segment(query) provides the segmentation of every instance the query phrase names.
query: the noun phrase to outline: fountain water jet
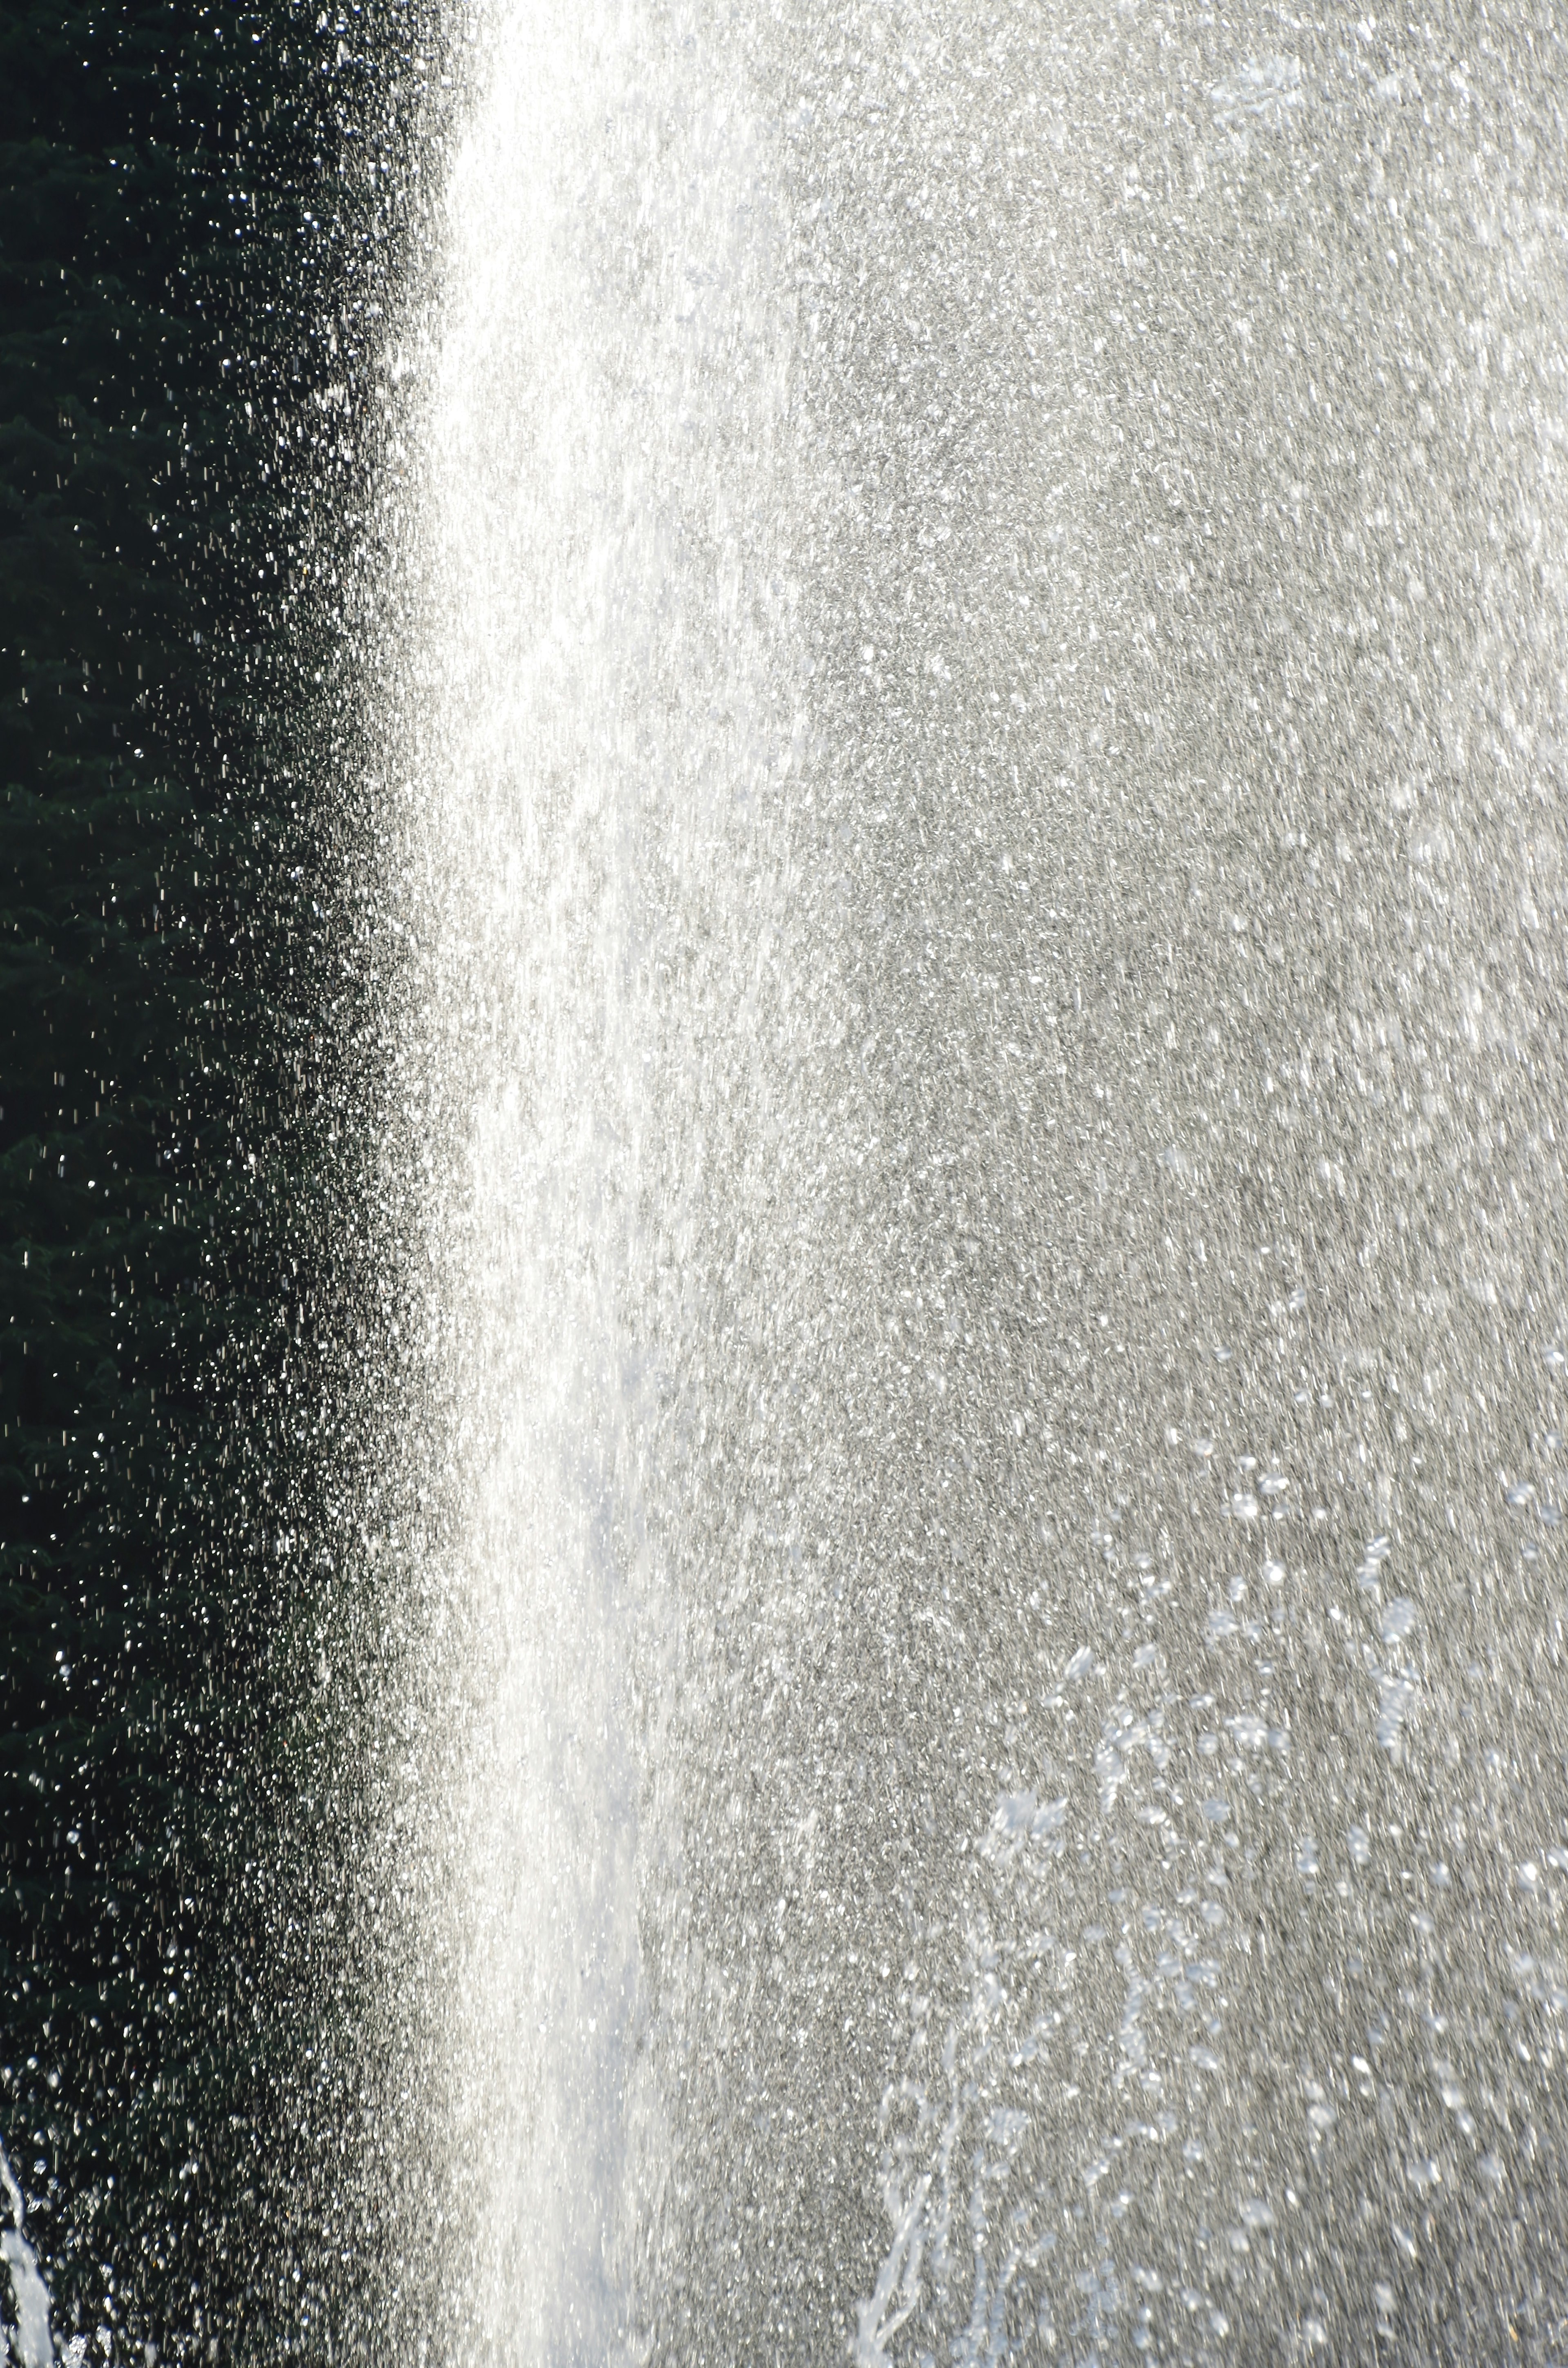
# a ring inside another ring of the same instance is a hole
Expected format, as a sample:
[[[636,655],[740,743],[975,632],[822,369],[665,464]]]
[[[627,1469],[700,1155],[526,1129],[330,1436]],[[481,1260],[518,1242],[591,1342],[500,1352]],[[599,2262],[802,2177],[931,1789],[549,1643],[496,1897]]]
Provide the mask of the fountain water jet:
[[[771,271],[764,131],[720,74],[695,85],[676,24],[642,28],[618,9],[492,11],[472,115],[450,172],[435,298],[403,330],[412,498],[392,501],[407,579],[374,766],[400,787],[382,863],[397,953],[386,1192],[417,1206],[409,1255],[423,1383],[401,1453],[425,1471],[420,1589],[426,1635],[406,1707],[409,1730],[437,1728],[398,1810],[418,1979],[397,2054],[413,2095],[403,2135],[467,2346],[523,2358],[610,2358],[621,2340],[664,2159],[649,2021],[673,2013],[678,1968],[651,1983],[642,1944],[660,1884],[678,1884],[680,1804],[665,1797],[654,1738],[679,1685],[683,1618],[702,1545],[683,1521],[680,1472],[704,1419],[699,1379],[715,1281],[697,1248],[713,1224],[714,1170],[766,1165],[778,1122],[753,1043],[788,870],[800,719],[791,708],[790,609],[774,443],[791,325]]]
[[[404,1814],[414,1955],[402,2147],[440,2251],[450,2356],[998,2360],[1014,2351],[1366,2349],[1446,2309],[1468,2343],[1562,2320],[1549,2022],[1568,1992],[1551,1940],[1568,1798],[1554,1734],[1562,1170],[1543,1080],[1556,1077],[1561,619],[1531,557],[1562,507],[1551,447],[1484,392],[1500,354],[1546,417],[1562,312],[1543,261],[1505,268],[1496,228],[1564,220],[1557,163],[1483,133],[1529,84],[1523,57],[1449,58],[1456,130],[1406,101],[1405,69],[1299,28],[1301,56],[1239,56],[1222,28],[1065,7],[1049,17],[800,8],[742,28],[702,12],[500,13],[462,155],[413,412],[404,632],[378,765],[393,781],[391,1188],[414,1194],[419,1419],[392,1443],[428,1481]],[[1430,210],[1431,250],[1384,244],[1391,196]],[[1497,530],[1488,573],[1465,522],[1479,482]],[[1455,198],[1448,141],[1468,142],[1481,211]]]

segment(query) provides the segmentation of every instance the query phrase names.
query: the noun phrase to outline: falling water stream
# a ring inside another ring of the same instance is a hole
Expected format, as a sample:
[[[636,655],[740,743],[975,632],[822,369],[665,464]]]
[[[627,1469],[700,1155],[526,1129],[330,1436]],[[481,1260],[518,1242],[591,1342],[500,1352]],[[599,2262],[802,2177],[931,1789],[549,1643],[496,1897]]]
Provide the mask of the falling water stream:
[[[407,1976],[386,2004],[387,2121],[358,2175],[385,2214],[384,2334],[448,2362],[1568,2359],[1562,2184],[1568,1776],[1562,1722],[1564,590],[1566,66],[1548,15],[1381,19],[1158,6],[494,5],[455,28],[464,98],[429,279],[390,330],[386,626],[367,666],[366,776],[380,833],[389,1198],[399,1203],[413,1372],[381,1452],[412,1482],[381,1874],[393,1869]]]

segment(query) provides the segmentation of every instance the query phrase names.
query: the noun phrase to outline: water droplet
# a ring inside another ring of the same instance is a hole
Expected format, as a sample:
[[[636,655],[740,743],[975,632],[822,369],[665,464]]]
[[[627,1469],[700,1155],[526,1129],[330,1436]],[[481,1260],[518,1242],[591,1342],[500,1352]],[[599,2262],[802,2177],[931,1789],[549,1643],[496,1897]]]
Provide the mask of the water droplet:
[[[1380,1634],[1385,1645],[1400,1644],[1410,1633],[1417,1621],[1415,1608],[1410,1599],[1400,1598],[1391,1600],[1382,1610],[1380,1619]]]
[[[1377,1741],[1381,1747],[1392,1752],[1398,1749],[1403,1726],[1415,1700],[1416,1689],[1413,1680],[1403,1679],[1383,1683],[1376,1730]]]

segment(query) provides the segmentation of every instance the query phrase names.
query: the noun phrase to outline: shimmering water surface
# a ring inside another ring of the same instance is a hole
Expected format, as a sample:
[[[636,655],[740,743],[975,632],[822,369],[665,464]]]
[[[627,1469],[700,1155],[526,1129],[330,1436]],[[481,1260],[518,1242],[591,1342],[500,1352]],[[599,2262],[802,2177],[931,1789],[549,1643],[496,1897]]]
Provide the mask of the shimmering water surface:
[[[468,100],[428,280],[390,333],[383,625],[367,660],[366,790],[382,818],[388,1199],[403,1212],[404,1363],[384,1459],[413,1505],[376,1872],[403,1938],[381,2039],[387,2100],[355,2177],[382,2227],[384,2343],[449,2362],[1568,2359],[1562,1915],[1568,1867],[1562,1678],[1564,658],[1568,63],[1550,10],[1381,17],[1136,6],[495,6],[457,29]]]

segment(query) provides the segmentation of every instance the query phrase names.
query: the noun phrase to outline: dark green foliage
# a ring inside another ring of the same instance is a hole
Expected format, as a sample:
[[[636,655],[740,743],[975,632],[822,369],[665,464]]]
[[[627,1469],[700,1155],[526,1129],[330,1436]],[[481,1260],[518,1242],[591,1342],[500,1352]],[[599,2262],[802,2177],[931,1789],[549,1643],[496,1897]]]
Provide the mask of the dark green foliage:
[[[268,2211],[308,2011],[291,2007],[278,1843],[289,1822],[294,1646],[317,1553],[343,1272],[333,1133],[338,857],[301,750],[322,745],[319,685],[333,666],[333,590],[363,472],[375,324],[398,253],[392,206],[417,85],[412,18],[335,9],[21,3],[0,17],[0,2132],[22,2183],[62,2327],[201,2357],[233,2328],[259,2352],[311,2346]]]

